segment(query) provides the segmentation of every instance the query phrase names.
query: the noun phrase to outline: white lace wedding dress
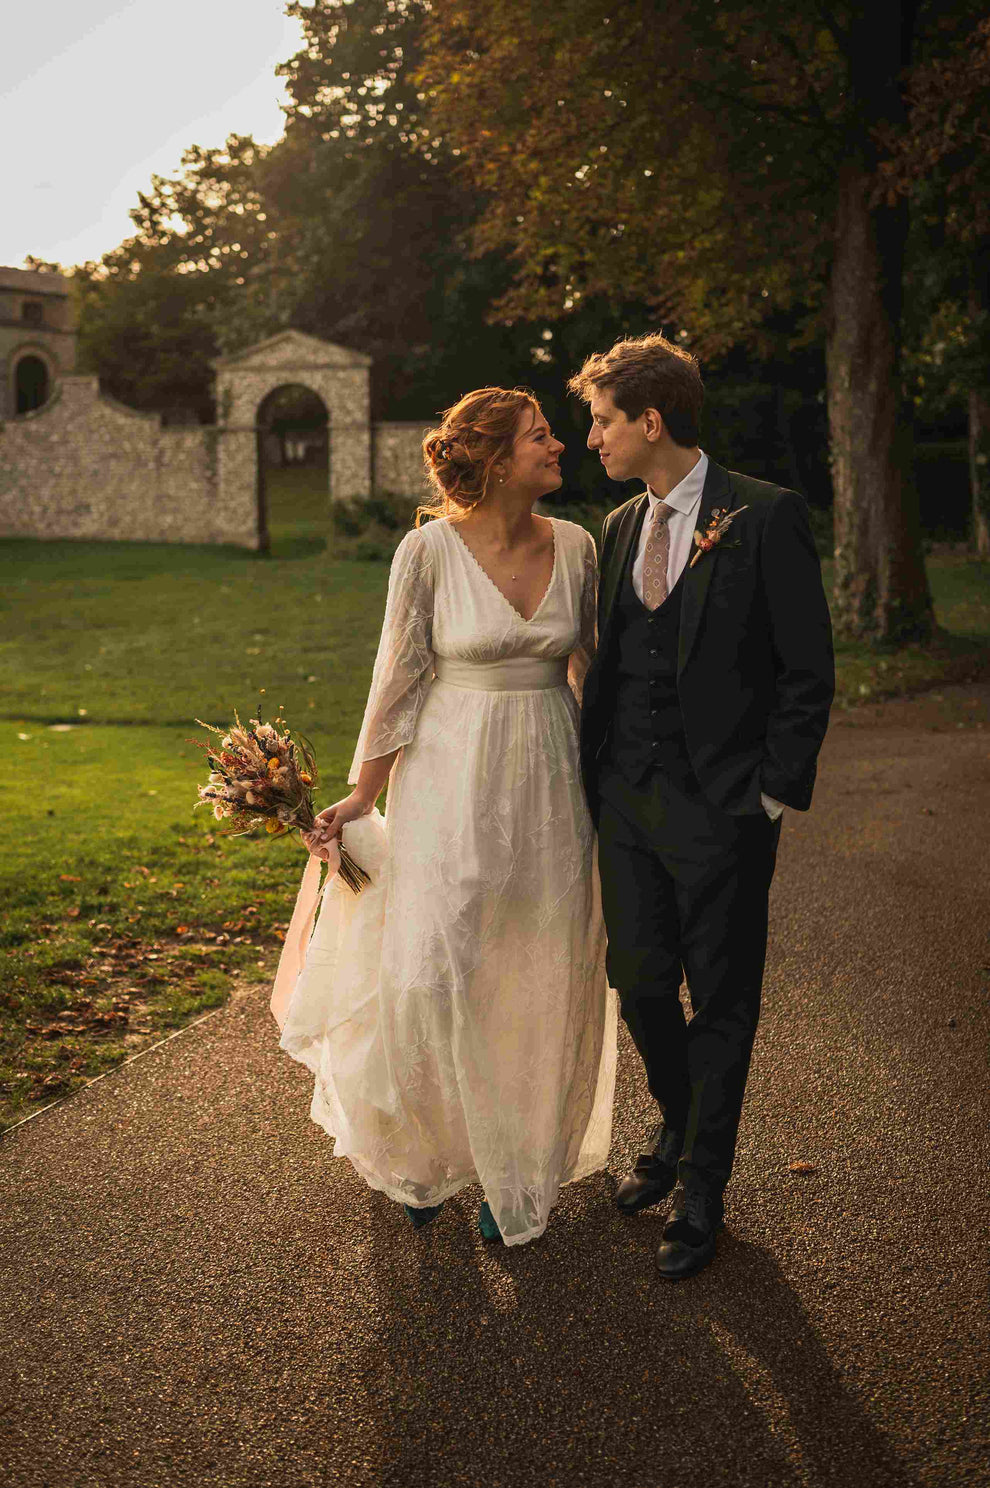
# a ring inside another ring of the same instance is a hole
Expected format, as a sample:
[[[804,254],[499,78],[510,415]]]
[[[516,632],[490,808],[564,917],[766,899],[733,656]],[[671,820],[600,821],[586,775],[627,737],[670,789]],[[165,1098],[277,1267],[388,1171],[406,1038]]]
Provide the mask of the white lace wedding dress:
[[[592,540],[575,524],[552,518],[555,552],[551,582],[534,616],[525,622],[481,567],[452,523],[439,519],[406,535],[393,560],[383,631],[350,783],[362,761],[401,749],[390,780],[385,821],[377,813],[345,827],[345,842],[374,879],[358,898],[332,880],[288,1009],[280,1045],[316,1075],[311,1113],[370,1186],[412,1206],[435,1205],[467,1184],[480,1182],[507,1245],[541,1235],[560,1186],[605,1166],[609,1147],[615,1068],[616,1001],[606,985],[594,837],[579,778],[576,697],[595,639],[595,555]]]

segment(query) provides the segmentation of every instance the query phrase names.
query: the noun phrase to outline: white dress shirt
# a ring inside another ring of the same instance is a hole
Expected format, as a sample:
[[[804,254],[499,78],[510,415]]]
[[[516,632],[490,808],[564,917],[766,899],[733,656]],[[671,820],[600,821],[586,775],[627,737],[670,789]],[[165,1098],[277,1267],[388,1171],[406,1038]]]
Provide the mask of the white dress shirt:
[[[672,591],[689,558],[709,462],[706,454],[702,451],[697,463],[666,497],[660,497],[647,485],[649,509],[643,521],[638,547],[632,570],[632,585],[637,596],[642,602],[643,596],[642,578],[646,543],[657,508],[663,500],[674,509],[674,514],[667,520],[670,539],[667,570],[668,593]]]
[[[631,575],[634,591],[642,603],[643,597],[642,579],[646,544],[657,507],[663,502],[674,509],[668,520],[670,539],[667,569],[668,593],[672,591],[687,563],[692,549],[695,529],[709,463],[707,455],[702,451],[696,464],[666,497],[659,497],[648,484],[649,510],[644,518]],[[770,820],[776,820],[784,810],[784,804],[761,792],[761,802]]]

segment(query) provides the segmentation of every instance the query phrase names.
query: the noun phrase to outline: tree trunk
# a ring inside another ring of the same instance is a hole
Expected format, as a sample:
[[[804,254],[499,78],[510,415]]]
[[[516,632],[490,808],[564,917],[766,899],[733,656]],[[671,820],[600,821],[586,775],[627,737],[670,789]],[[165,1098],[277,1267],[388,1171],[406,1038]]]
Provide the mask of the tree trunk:
[[[839,174],[834,254],[829,287],[826,364],[836,543],[833,621],[838,638],[892,643],[929,638],[934,625],[922,547],[918,501],[911,468],[912,440],[910,422],[901,416],[899,322],[905,222],[888,208],[869,208],[870,180],[862,163],[850,159]]]
[[[972,500],[972,543],[977,556],[990,559],[990,389],[971,390],[969,397],[969,454]]]

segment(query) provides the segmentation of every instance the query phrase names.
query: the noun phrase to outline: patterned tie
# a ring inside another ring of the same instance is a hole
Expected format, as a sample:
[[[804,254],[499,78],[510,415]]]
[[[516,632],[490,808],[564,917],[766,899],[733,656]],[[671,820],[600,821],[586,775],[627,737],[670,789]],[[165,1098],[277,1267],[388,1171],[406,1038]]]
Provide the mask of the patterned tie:
[[[642,579],[643,603],[648,610],[653,611],[668,597],[667,571],[670,542],[668,522],[675,509],[661,501],[657,507],[653,517],[644,552],[644,562]]]

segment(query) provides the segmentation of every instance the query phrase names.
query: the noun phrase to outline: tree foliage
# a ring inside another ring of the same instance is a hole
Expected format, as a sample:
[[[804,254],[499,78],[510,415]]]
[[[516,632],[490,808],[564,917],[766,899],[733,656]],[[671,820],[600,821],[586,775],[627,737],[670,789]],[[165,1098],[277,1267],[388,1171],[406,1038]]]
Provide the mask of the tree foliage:
[[[84,369],[98,371],[109,391],[132,406],[207,419],[212,413],[210,360],[221,352],[262,336],[278,314],[278,235],[266,209],[262,175],[271,152],[247,136],[231,135],[223,147],[192,147],[184,152],[181,171],[172,177],[155,176],[131,213],[135,233],[99,261],[82,265],[73,272],[79,297],[80,360]]]
[[[785,328],[793,343],[822,339],[827,349],[831,449],[837,513],[837,614],[839,633],[888,639],[928,633],[932,616],[898,398],[907,213],[900,198],[874,199],[885,138],[905,124],[904,76],[915,61],[951,53],[957,35],[934,0],[885,1],[866,7],[838,0],[670,1],[661,12],[647,0],[561,0],[551,10],[528,0],[509,0],[481,11],[464,0],[434,0],[423,72],[435,131],[463,153],[466,175],[489,194],[474,244],[510,252],[517,273],[499,314],[566,313],[588,295],[636,294],[674,322],[683,338],[705,355],[744,345],[765,356]]]
[[[918,401],[958,399],[990,382],[990,128],[990,19],[972,24],[953,51],[918,64],[907,77],[905,91],[907,114],[904,128],[884,132],[885,157],[879,162],[876,194],[894,202],[900,197],[910,200],[915,237],[909,270],[913,317],[913,362],[919,374]]]
[[[974,23],[952,52],[923,62],[912,71],[906,83],[907,125],[901,132],[888,131],[884,141],[888,154],[880,165],[877,191],[891,198],[906,197],[912,204],[916,243],[910,270],[912,330],[908,359],[918,405],[964,403],[968,410],[972,507],[971,537],[978,554],[990,556],[990,19]]]
[[[833,244],[836,178],[843,164],[856,155],[890,181],[892,142],[902,138],[901,171],[917,157],[898,78],[918,50],[935,54],[911,75],[917,88],[913,117],[920,121],[919,103],[967,69],[940,4],[862,6],[819,3],[672,0],[660,13],[650,0],[564,0],[550,9],[528,0],[510,0],[482,11],[465,0],[435,0],[421,77],[429,96],[433,126],[465,161],[465,178],[487,190],[487,207],[474,238],[478,248],[504,247],[512,253],[516,282],[499,307],[504,316],[569,311],[583,295],[613,295],[618,286],[689,328],[693,345],[708,353],[744,342],[758,346],[777,320],[797,312],[796,336],[818,338]],[[956,127],[978,133],[977,119],[969,114]],[[967,173],[955,177],[956,195],[966,195]]]
[[[936,182],[943,195],[944,226],[948,234],[969,246],[983,248],[990,237],[990,18],[965,26],[963,18],[953,32],[961,31],[953,50],[921,60],[905,79],[906,121],[900,130],[887,129],[881,134],[885,155],[878,165],[878,194],[886,194],[892,202],[899,194],[914,198],[928,185]]]
[[[289,325],[369,353],[374,360],[373,412],[376,417],[426,417],[477,379],[483,365],[490,380],[516,380],[529,365],[535,331],[524,325],[513,331],[487,324],[487,310],[509,283],[509,272],[499,254],[470,258],[465,240],[478,211],[478,196],[458,183],[441,142],[423,135],[420,95],[412,79],[426,7],[418,0],[321,0],[289,7],[304,25],[304,47],[281,67],[290,94],[284,138],[272,147],[259,146],[248,136],[231,136],[222,148],[191,148],[174,177],[155,177],[132,214],[136,233],[98,265],[86,265],[81,347],[88,364],[99,367],[112,391],[143,408],[177,401],[180,385],[200,410],[209,405],[210,357],[235,350]],[[155,371],[140,327],[151,333],[157,317],[163,325]]]

